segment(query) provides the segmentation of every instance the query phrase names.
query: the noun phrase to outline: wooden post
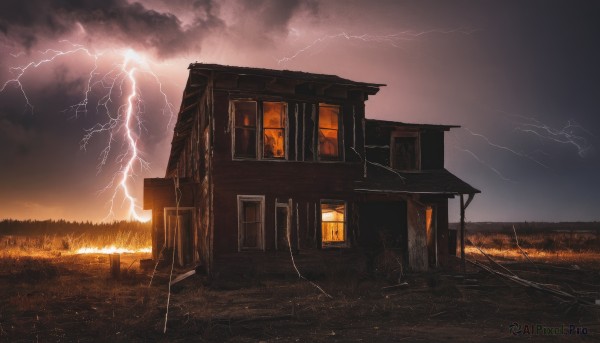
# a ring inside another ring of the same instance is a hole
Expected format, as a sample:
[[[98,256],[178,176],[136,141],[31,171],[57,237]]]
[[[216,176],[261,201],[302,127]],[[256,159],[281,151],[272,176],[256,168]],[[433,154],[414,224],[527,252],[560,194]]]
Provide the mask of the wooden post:
[[[460,194],[460,234],[461,238],[460,243],[461,241],[461,265],[463,274],[466,273],[465,247],[465,209],[464,198],[463,194]]]
[[[112,278],[117,279],[119,278],[120,274],[120,254],[116,253],[109,255],[110,265],[110,274]]]

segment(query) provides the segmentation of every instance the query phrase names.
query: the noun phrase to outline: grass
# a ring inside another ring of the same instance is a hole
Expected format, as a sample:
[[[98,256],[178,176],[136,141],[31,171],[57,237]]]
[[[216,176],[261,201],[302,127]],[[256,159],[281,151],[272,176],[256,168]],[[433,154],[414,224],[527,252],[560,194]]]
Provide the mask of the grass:
[[[597,263],[600,259],[600,242],[596,233],[590,232],[541,232],[520,234],[517,231],[518,243],[513,232],[476,232],[466,234],[466,253],[473,256],[482,256],[477,246],[487,254],[501,259],[522,260],[532,259],[545,262],[576,263],[580,262],[587,263]]]
[[[74,232],[63,235],[19,236],[12,235],[8,236],[0,236],[0,250],[6,254],[13,254],[17,253],[41,256],[46,255],[54,256],[63,253],[73,253],[82,248],[86,248],[95,247],[100,248],[114,246],[121,247],[125,247],[132,250],[138,250],[151,246],[151,233],[148,231],[118,230],[113,232],[76,233]]]
[[[103,254],[73,254],[79,247],[116,245],[132,247],[150,246],[150,231],[122,228],[67,233],[0,237],[0,341],[91,341],[132,342],[164,341],[253,342],[411,341],[459,341],[514,340],[507,327],[512,322],[545,324],[575,323],[590,329],[590,339],[597,338],[600,331],[600,312],[594,308],[570,308],[555,299],[506,283],[487,273],[472,269],[466,278],[449,270],[414,273],[401,269],[397,255],[384,253],[373,261],[377,272],[371,275],[340,267],[335,259],[329,260],[322,269],[326,271],[316,280],[334,299],[327,298],[306,281],[298,279],[289,264],[290,277],[267,278],[254,275],[257,279],[236,288],[219,287],[196,275],[172,287],[168,331],[163,333],[170,268],[158,268],[151,288],[148,284],[152,271],[142,270],[136,262],[150,254],[122,254],[121,279],[110,279],[108,257]],[[518,235],[521,246],[532,258],[547,259],[556,256],[557,264],[569,266],[575,261],[589,259],[590,263],[577,270],[571,268],[534,270],[525,263],[519,267],[522,277],[537,277],[539,282],[571,285],[579,291],[600,292],[591,286],[600,284],[598,264],[600,253],[595,247],[594,235],[554,233],[550,235]],[[473,245],[481,246],[486,252],[517,260],[524,259],[511,234],[470,234],[467,253],[480,254]],[[398,283],[399,276],[408,284],[391,290],[383,287]],[[308,264],[301,254],[296,260],[301,270]],[[282,253],[281,262],[287,265],[289,256]],[[553,342],[565,337],[541,337]],[[188,270],[176,268],[174,276]],[[478,287],[466,283],[475,280]]]

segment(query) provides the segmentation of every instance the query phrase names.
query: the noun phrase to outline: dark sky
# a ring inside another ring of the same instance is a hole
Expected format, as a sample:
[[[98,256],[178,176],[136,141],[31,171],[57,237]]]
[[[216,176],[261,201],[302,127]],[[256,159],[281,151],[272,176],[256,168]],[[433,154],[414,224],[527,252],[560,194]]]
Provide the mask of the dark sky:
[[[600,2],[593,1],[269,1],[154,0],[131,2],[124,0],[93,1],[6,1],[0,2],[0,84],[6,83],[0,95],[0,218],[98,220],[127,218],[129,206],[118,183],[130,157],[124,124],[132,80],[126,72],[132,71],[140,98],[133,98],[135,112],[130,127],[147,168],[138,162],[133,164],[134,177],[127,179],[127,187],[140,206],[143,177],[163,177],[173,131],[169,109],[178,108],[190,61],[334,74],[359,81],[388,84],[367,102],[367,117],[415,123],[461,124],[446,135],[446,168],[482,191],[467,210],[467,221],[577,221],[600,220],[599,180],[600,109]],[[451,200],[451,221],[458,218],[457,200]],[[97,129],[86,146],[82,150],[82,140],[88,131]]]

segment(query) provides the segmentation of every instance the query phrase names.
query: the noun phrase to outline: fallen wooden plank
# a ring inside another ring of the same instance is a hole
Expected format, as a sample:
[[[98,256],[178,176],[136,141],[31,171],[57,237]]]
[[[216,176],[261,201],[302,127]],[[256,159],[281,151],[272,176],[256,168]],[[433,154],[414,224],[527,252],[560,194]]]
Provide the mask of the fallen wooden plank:
[[[193,275],[196,274],[196,270],[195,269],[182,274],[181,274],[178,276],[173,280],[170,283],[171,286],[179,282],[184,280]]]
[[[390,286],[386,286],[381,288],[383,290],[391,290],[402,287],[408,285],[407,281],[402,283]]]

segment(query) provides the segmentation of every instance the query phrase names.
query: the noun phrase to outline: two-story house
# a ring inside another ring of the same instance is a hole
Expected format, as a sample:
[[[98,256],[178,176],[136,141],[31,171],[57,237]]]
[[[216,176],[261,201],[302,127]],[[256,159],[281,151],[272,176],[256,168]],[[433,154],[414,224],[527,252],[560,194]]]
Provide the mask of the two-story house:
[[[444,134],[453,126],[408,124],[365,119],[365,101],[378,92],[382,84],[356,82],[331,75],[194,63],[189,66],[190,72],[174,131],[170,156],[164,178],[144,179],[144,208],[152,210],[153,257],[158,260],[162,252],[175,250],[177,261],[180,265],[200,263],[211,273],[232,256],[248,260],[260,253],[264,261],[285,258],[279,251],[326,255],[344,250],[373,254],[383,249],[393,249],[401,256],[404,264],[414,270],[423,270],[431,266],[445,265],[449,252],[448,199],[465,193],[470,197],[479,192],[444,169]]]

